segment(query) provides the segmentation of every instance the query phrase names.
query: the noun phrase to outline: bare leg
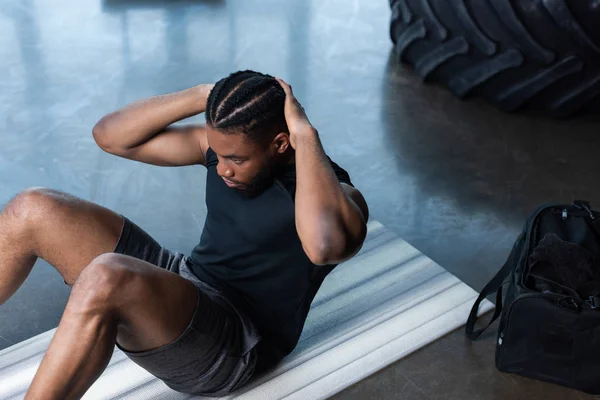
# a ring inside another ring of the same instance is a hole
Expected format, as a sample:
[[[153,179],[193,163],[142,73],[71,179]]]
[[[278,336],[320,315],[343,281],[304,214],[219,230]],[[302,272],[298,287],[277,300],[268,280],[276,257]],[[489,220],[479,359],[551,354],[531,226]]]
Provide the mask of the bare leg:
[[[73,284],[81,271],[86,266],[97,256],[114,250],[123,225],[123,219],[119,214],[98,205],[77,198],[62,192],[47,189],[35,188],[22,192],[11,201],[0,214],[0,305],[4,303],[13,295],[26,279],[38,257],[43,259],[55,267],[67,283]]]
[[[129,351],[141,351],[156,348],[170,343],[179,337],[191,320],[197,301],[197,291],[193,284],[177,275],[142,261],[124,255],[106,254],[94,260],[81,274],[75,285],[60,324],[28,392],[25,399],[78,399],[84,394],[105,369],[109,361],[116,342]]]

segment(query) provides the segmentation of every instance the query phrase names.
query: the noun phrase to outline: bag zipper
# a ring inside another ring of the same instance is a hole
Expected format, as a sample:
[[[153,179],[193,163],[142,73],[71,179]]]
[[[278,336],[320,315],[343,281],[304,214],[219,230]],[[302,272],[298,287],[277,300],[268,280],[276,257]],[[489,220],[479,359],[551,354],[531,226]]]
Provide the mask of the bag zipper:
[[[589,296],[589,299],[584,302],[593,310],[600,308],[600,297],[596,296]]]
[[[536,297],[541,298],[551,298],[556,299],[556,306],[567,310],[569,309],[560,303],[563,301],[569,301],[576,306],[578,312],[585,304],[590,310],[594,310],[600,308],[600,297],[596,297],[590,296],[590,299],[586,300],[582,300],[571,296],[563,296],[552,293],[545,293],[529,291],[522,294],[512,303],[507,315],[506,316],[506,325],[499,334],[498,345],[502,347],[503,340],[508,327],[508,325],[513,308],[516,303],[526,298]]]
[[[587,203],[583,202],[580,202],[576,201],[573,205],[578,208],[587,212],[591,219],[594,220],[600,215],[600,212],[594,211],[589,207]]]
[[[577,208],[586,212],[593,221],[600,216],[600,212],[592,210],[587,204],[583,203],[575,202],[571,204],[557,203],[551,203],[540,206],[538,208],[533,214],[532,222],[529,228],[527,237],[530,239],[533,236],[531,235],[536,233],[537,223],[539,216],[543,213],[552,209],[557,209],[555,213],[562,214],[562,219],[566,219],[568,216],[568,209],[572,207]],[[530,252],[531,239],[528,242],[528,250],[527,254],[529,254]]]
[[[525,293],[521,295],[520,295],[511,305],[505,318],[506,322],[506,324],[503,328],[501,332],[499,333],[498,342],[498,346],[502,346],[505,334],[508,328],[509,323],[511,314],[516,303],[526,298],[534,297],[535,296],[539,295],[539,293]]]

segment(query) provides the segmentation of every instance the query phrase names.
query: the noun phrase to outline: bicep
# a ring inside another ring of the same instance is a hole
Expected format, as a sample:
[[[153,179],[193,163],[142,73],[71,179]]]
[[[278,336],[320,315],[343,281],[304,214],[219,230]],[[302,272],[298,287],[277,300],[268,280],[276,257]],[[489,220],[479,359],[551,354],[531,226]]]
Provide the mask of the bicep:
[[[122,150],[118,155],[124,158],[130,159],[153,165],[162,166],[183,166],[199,164],[205,165],[205,157],[208,146],[206,135],[206,129],[204,125],[189,125],[187,126],[172,126],[167,128],[146,142],[133,148]]]

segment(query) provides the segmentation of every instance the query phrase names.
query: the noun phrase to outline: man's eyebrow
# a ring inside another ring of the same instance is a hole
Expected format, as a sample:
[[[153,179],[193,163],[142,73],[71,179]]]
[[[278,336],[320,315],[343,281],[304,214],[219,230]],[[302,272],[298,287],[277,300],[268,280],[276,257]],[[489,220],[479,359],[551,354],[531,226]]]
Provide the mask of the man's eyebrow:
[[[221,156],[224,158],[231,159],[246,159],[246,157],[243,157],[235,154],[231,154],[229,155],[225,155]]]
[[[224,155],[220,156],[223,158],[232,159],[246,159],[246,157],[242,157],[235,154],[231,154],[229,155]],[[210,146],[210,141],[208,144],[208,147],[212,149],[214,153],[218,155],[214,149]]]

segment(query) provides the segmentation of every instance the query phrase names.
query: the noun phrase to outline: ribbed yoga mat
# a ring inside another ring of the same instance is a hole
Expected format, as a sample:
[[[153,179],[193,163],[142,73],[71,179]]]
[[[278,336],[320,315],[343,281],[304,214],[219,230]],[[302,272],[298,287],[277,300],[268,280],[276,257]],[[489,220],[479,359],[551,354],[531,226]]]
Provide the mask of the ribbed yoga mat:
[[[461,281],[376,221],[371,221],[368,236],[362,251],[351,260],[338,266],[327,278],[314,301],[298,346],[278,367],[226,399],[325,399],[464,324],[477,293]],[[101,377],[85,395],[83,399],[129,399],[134,400],[199,398],[175,392],[132,362],[116,349],[109,365]],[[0,399],[22,399],[55,331],[51,330],[6,349],[0,352]],[[480,314],[493,308],[493,304],[485,301],[480,308]]]

